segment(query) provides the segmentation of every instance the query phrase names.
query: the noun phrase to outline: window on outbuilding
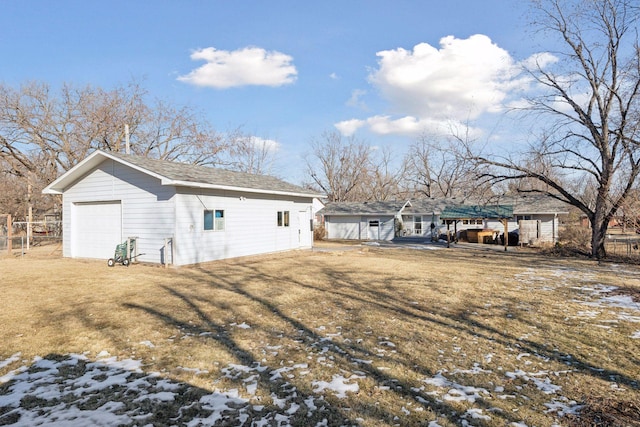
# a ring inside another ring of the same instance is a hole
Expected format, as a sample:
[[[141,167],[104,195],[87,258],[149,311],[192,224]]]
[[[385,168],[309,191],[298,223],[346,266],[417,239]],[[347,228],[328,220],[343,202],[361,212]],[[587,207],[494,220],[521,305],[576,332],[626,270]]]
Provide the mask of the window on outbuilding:
[[[204,230],[209,231],[213,230],[218,231],[225,229],[224,210],[204,210]]]
[[[215,210],[215,230],[219,230],[220,231],[225,229],[225,223],[224,210]]]
[[[214,228],[213,215],[213,211],[211,210],[205,210],[204,213],[204,230],[213,230]]]
[[[289,211],[278,211],[277,214],[277,226],[280,227],[289,227],[290,214]]]

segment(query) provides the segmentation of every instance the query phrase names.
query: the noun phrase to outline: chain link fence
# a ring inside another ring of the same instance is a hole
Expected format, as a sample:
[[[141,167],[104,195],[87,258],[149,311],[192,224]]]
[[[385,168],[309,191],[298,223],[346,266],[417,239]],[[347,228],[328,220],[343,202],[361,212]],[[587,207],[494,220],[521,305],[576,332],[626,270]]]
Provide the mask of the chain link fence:
[[[608,236],[606,240],[605,247],[608,255],[612,256],[627,257],[635,259],[640,259],[640,236],[618,236],[614,235],[612,236]]]
[[[13,250],[24,252],[33,246],[42,246],[54,244],[58,244],[62,242],[62,222],[58,220],[50,221],[32,221],[31,223],[24,221],[11,222],[11,230],[8,229],[6,218],[0,218],[0,251],[8,251],[10,245]]]

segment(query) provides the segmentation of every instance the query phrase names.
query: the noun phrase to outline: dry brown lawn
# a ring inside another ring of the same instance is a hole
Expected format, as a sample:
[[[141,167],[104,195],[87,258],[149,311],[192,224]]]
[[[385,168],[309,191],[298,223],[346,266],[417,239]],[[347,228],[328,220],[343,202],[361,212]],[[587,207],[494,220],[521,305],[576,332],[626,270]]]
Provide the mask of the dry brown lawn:
[[[248,414],[255,420],[267,413],[284,415],[292,425],[418,425],[449,426],[465,424],[485,426],[636,425],[640,411],[640,271],[638,267],[581,260],[546,257],[527,252],[499,252],[462,249],[417,250],[345,245],[326,251],[293,252],[169,269],[146,265],[108,268],[105,261],[63,259],[50,247],[37,248],[23,257],[0,257],[0,426],[18,420],[4,417],[2,399],[13,391],[12,372],[40,357],[58,360],[70,354],[83,354],[91,361],[104,354],[142,361],[142,370],[193,388],[197,397],[209,392],[234,389],[252,405]],[[236,413],[229,412],[221,425],[240,423]],[[164,422],[177,425],[193,416],[183,412],[179,421]],[[155,414],[154,425],[162,424],[163,414]]]

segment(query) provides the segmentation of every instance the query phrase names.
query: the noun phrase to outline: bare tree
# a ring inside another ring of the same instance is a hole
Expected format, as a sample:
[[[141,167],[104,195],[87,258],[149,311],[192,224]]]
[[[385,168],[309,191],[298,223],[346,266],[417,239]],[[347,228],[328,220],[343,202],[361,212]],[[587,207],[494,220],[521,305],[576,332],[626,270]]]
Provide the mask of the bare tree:
[[[65,84],[57,91],[53,91],[47,84],[30,82],[16,89],[0,83],[0,160],[4,179],[0,183],[0,191],[10,195],[20,190],[23,182],[29,177],[35,195],[60,173],[69,169],[83,159],[93,150],[120,151],[124,150],[125,124],[129,126],[132,153],[154,158],[210,165],[220,164],[221,153],[229,148],[225,143],[229,142],[216,132],[203,117],[186,107],[178,108],[160,101],[148,102],[146,91],[135,82],[109,90],[89,86],[81,87]],[[5,197],[2,204],[8,209],[16,204]]]
[[[531,100],[529,110],[542,116],[540,122],[549,124],[545,137],[531,147],[529,155],[501,157],[475,154],[474,159],[494,169],[486,175],[495,182],[505,180],[534,179],[544,184],[544,188],[532,188],[528,190],[548,194],[580,209],[589,219],[591,226],[591,253],[594,258],[606,257],[605,242],[609,222],[624,203],[636,183],[640,169],[640,50],[637,33],[638,3],[630,0],[539,0],[532,2],[538,19],[533,23],[550,34],[558,36],[563,49],[555,54],[561,59],[553,66],[540,61],[528,71],[536,83],[545,90],[544,94]],[[542,169],[532,167],[531,154],[546,166]],[[593,188],[585,187],[591,183]]]
[[[320,138],[311,140],[311,153],[306,156],[306,166],[308,175],[312,181],[312,186],[325,193],[330,201],[334,202],[347,201],[360,201],[367,198],[362,191],[362,187],[367,177],[370,168],[371,148],[365,143],[353,137],[345,138],[337,131],[324,131]]]
[[[399,198],[406,198],[406,195],[399,186],[404,176],[404,164],[397,168],[394,165],[394,156],[392,151],[386,147],[371,153],[370,164],[367,171],[367,175],[362,184],[362,198],[366,201],[384,201],[395,200]]]
[[[273,140],[262,138],[247,133],[239,127],[225,134],[223,146],[226,150],[221,160],[223,165],[230,169],[242,172],[257,174],[271,174],[273,171],[273,166],[275,161],[278,148],[278,144]]]
[[[448,137],[423,134],[410,146],[404,160],[405,184],[410,192],[416,195],[424,197],[456,197],[463,198],[485,192],[486,186],[479,185],[477,166],[465,155],[459,151],[459,142],[464,143],[464,147],[470,146],[473,142],[466,136],[458,136],[453,134]]]

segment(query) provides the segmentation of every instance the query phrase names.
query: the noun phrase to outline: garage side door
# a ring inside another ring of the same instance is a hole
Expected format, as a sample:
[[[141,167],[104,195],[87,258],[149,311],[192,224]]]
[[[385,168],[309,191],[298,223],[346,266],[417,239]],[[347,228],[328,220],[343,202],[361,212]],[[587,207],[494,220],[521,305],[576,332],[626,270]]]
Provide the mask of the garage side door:
[[[121,202],[111,202],[79,203],[74,204],[72,218],[72,245],[71,252],[73,257],[107,259],[113,256],[117,244],[121,243],[122,235]]]

